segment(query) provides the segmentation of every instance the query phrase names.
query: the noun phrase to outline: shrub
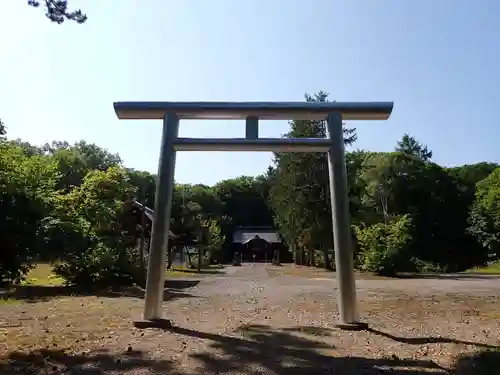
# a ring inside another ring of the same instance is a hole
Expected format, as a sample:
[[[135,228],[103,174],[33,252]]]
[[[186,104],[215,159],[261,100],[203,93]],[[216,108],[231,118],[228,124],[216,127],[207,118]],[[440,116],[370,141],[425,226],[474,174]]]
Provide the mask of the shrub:
[[[55,165],[48,158],[41,156],[26,157],[22,149],[0,139],[0,229],[1,233],[0,256],[0,284],[19,283],[24,277],[43,250],[43,236],[41,236],[41,220],[51,212],[51,203],[55,194],[54,187],[58,177]]]
[[[123,285],[130,285],[136,282],[142,283],[141,264],[138,252],[132,248],[136,243],[130,239],[119,220],[127,206],[122,203],[127,200],[129,189],[124,177],[124,171],[116,166],[105,171],[92,171],[86,175],[81,186],[75,188],[58,200],[57,208],[54,212],[54,217],[46,221],[46,237],[53,247],[57,247],[61,262],[55,269],[56,274],[64,278],[68,284],[77,285],[84,288]]]
[[[489,260],[500,259],[500,168],[498,168],[485,179],[477,183],[476,188],[475,201],[471,209],[469,221],[470,225],[468,232],[473,235],[483,250],[479,254],[476,264],[484,264]]]
[[[131,249],[125,249],[121,251],[108,247],[100,242],[87,250],[78,254],[74,254],[70,257],[66,258],[64,262],[55,267],[55,273],[65,279],[67,284],[90,288],[94,287],[98,288],[106,286],[120,286],[131,285],[134,283],[142,283],[143,277],[135,251]]]
[[[396,272],[409,271],[415,271],[414,266],[409,253],[409,246],[412,240],[411,232],[412,228],[411,220],[408,215],[405,215],[394,219],[387,223],[380,223],[365,227],[354,226],[354,228],[359,249],[358,259],[358,263],[363,271],[373,272],[379,275],[390,276],[394,276]]]
[[[435,264],[431,262],[425,261],[412,257],[411,260],[412,264],[414,264],[416,271],[426,273],[438,273],[447,272],[448,270],[449,269],[445,266],[441,266],[437,264]]]

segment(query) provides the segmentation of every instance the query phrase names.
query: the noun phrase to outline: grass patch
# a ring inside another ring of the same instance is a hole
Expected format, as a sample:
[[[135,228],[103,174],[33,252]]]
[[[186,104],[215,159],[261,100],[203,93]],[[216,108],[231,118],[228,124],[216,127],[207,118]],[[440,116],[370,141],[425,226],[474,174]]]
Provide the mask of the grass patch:
[[[52,264],[42,263],[35,266],[26,276],[25,280],[21,284],[21,286],[46,287],[57,287],[64,286],[65,280],[54,273]],[[175,266],[166,271],[166,276],[170,278],[180,278],[198,274],[200,275],[205,274],[223,274],[223,266],[219,265],[212,265],[207,267],[203,267],[200,271],[183,266]]]
[[[470,273],[488,274],[495,275],[500,275],[500,262],[496,262],[485,267],[474,268],[467,271],[465,272]]]
[[[0,298],[0,305],[8,305],[22,303],[22,301],[21,300],[9,297],[5,297],[7,298]]]
[[[53,266],[49,264],[43,263],[39,264],[28,273],[25,279],[21,284],[27,286],[60,286],[64,285],[65,280],[57,275],[53,271]]]
[[[166,272],[166,277],[169,278],[183,278],[188,276],[189,274],[185,272],[174,270],[176,269],[168,269]]]
[[[53,265],[42,263],[36,265],[26,276],[19,286],[13,288],[13,290],[21,290],[43,288],[62,288],[65,284],[65,280],[57,275],[53,271]],[[18,296],[9,289],[0,291],[0,305],[7,305],[23,303],[26,296],[22,295]]]

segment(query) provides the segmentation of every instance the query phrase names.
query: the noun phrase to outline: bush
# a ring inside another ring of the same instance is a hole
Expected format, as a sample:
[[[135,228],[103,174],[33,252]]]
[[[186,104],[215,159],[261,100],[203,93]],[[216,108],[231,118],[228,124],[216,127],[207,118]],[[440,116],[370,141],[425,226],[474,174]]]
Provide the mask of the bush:
[[[8,257],[4,253],[0,262],[0,287],[8,285],[13,285],[21,283],[25,278],[28,273],[34,266],[29,259],[17,257],[18,256],[10,257],[10,259],[5,259]]]
[[[500,259],[500,168],[498,168],[483,180],[477,183],[476,188],[476,198],[470,213],[468,232],[473,235],[483,250],[480,254],[476,264],[484,264],[489,260]]]
[[[51,203],[55,194],[54,187],[57,180],[57,173],[55,165],[47,158],[42,156],[26,157],[22,148],[14,146],[0,139],[0,230],[1,234],[0,255],[0,284],[6,284],[19,283],[30,269],[32,265],[43,251],[43,236],[41,236],[41,220],[51,212]]]
[[[448,268],[445,266],[441,266],[437,264],[435,264],[431,262],[425,261],[412,257],[411,260],[412,264],[414,264],[416,271],[426,273],[443,273],[448,271]]]
[[[81,186],[75,188],[59,199],[53,218],[49,218],[45,223],[47,242],[58,249],[61,262],[55,269],[56,274],[64,278],[68,284],[76,285],[87,288],[94,287],[131,285],[135,282],[142,283],[144,279],[141,270],[138,252],[131,247],[136,245],[127,234],[120,220],[127,206],[122,203],[128,199],[129,187],[125,179],[123,170],[119,168],[111,168],[106,171],[92,171],[86,175]]]
[[[388,276],[394,276],[397,272],[414,271],[415,268],[409,253],[409,246],[412,240],[411,232],[412,228],[411,220],[408,215],[404,215],[387,223],[380,223],[365,227],[354,226],[356,238],[359,248],[358,263],[363,271],[373,272],[379,275]]]
[[[55,273],[64,278],[69,285],[76,285],[90,288],[94,287],[98,288],[108,286],[121,286],[130,285],[143,282],[143,275],[137,260],[137,255],[134,250],[128,249],[121,251],[108,247],[102,243],[97,243],[95,246],[79,254],[75,254],[65,259],[64,263],[59,264],[55,268]]]

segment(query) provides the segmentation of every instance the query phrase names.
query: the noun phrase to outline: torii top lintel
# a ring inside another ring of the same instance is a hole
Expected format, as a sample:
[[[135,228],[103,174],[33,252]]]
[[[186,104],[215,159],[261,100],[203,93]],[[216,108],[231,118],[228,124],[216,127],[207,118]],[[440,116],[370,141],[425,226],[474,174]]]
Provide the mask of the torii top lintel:
[[[265,120],[324,120],[330,112],[341,112],[343,120],[388,120],[393,108],[393,102],[261,102],[114,102],[114,109],[119,119],[162,119],[165,113],[174,113],[181,119],[243,120],[251,117]]]

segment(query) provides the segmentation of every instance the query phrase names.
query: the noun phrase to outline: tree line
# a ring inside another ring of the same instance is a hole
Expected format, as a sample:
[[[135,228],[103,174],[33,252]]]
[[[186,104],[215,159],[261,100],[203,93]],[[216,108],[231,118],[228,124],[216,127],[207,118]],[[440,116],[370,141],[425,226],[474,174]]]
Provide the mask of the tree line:
[[[3,248],[0,254],[0,275],[2,283],[16,283],[39,261],[56,261],[56,272],[72,284],[132,283],[143,281],[142,254],[147,246],[151,226],[133,202],[153,208],[156,179],[154,174],[125,167],[119,156],[96,145],[82,141],[71,144],[63,141],[37,146],[19,139],[11,140],[6,137],[6,128],[0,123],[0,230]],[[498,259],[500,243],[500,169],[498,164],[489,162],[445,168],[433,162],[431,150],[406,133],[391,152],[355,150],[346,152],[346,162],[355,264],[358,269],[384,275],[393,275],[398,272],[443,271],[460,271]],[[224,261],[229,253],[234,229],[241,226],[275,226],[297,264],[335,269],[327,158],[325,154],[317,153],[304,154],[276,153],[267,171],[258,177],[243,176],[222,181],[212,186],[197,184],[176,184],[173,199],[171,227],[174,237],[172,244],[193,244],[206,250],[206,263]],[[291,121],[289,132],[283,137],[324,137],[326,133],[324,121]],[[352,148],[357,139],[356,129],[345,127],[343,140]],[[327,94],[306,95],[306,101],[327,101]]]

